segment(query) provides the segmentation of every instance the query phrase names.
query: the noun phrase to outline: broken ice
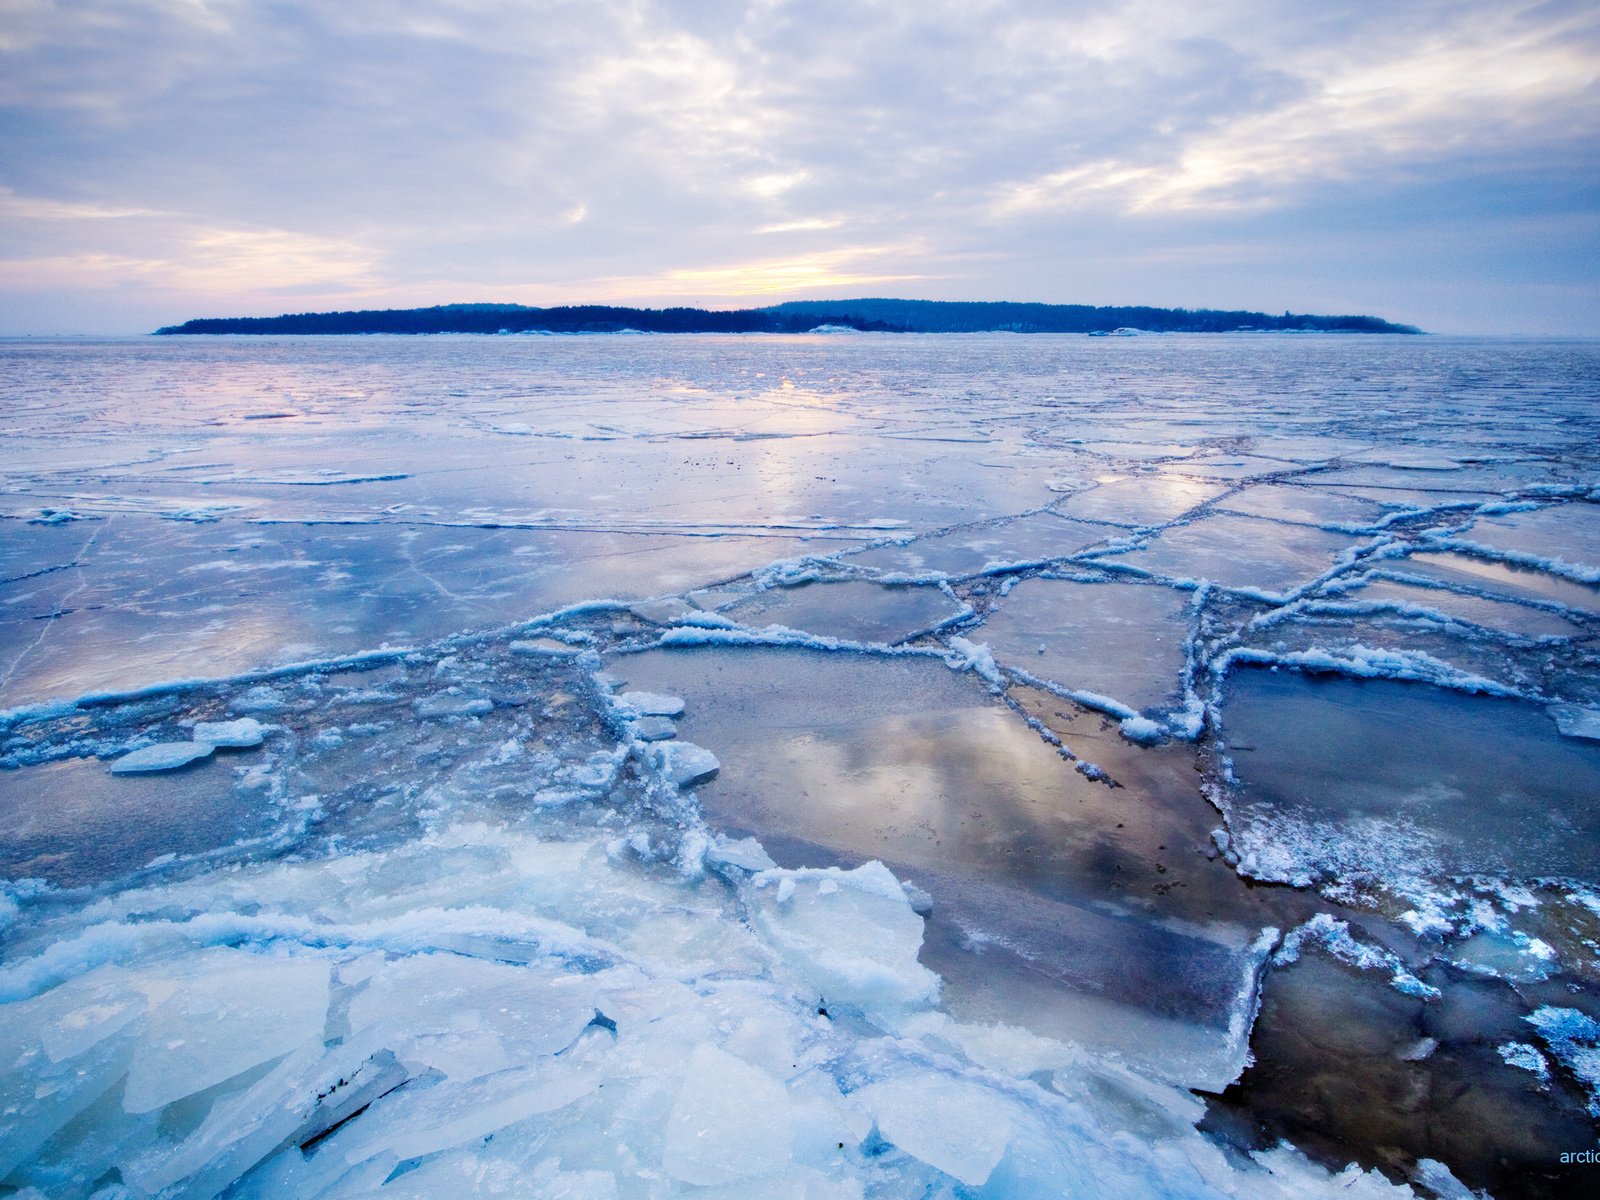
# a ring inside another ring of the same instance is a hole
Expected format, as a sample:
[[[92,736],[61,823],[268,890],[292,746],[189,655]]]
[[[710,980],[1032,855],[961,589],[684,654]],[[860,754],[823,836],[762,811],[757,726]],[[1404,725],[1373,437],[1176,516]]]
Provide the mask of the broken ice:
[[[26,1195],[433,1196],[525,1190],[553,1196],[1305,1195],[1487,1190],[1531,1169],[1592,1102],[1594,770],[1600,570],[1593,351],[1463,339],[597,338],[23,344],[5,347],[9,412],[0,606],[0,937],[0,1190]],[[1390,1176],[1196,1132],[1199,1087],[1243,1129],[1316,1108],[1321,1093],[1261,1108],[1265,1077],[1323,1088],[1417,1141],[1326,1150]],[[1283,981],[1323,970],[1332,1012],[1407,1011],[1390,1062],[1417,1086],[1386,1090],[1372,1058],[1305,1070],[1306,1044],[1282,1041]],[[1461,1149],[1460,1085],[1512,1119],[1468,1133],[1493,1153]],[[1417,1037],[1442,1011],[1455,1032]]]

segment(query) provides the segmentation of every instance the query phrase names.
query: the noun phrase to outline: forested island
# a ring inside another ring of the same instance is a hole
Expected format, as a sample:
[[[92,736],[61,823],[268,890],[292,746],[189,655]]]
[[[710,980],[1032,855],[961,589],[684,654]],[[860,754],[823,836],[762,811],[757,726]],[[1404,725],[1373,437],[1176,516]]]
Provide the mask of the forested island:
[[[590,305],[541,308],[510,304],[451,304],[425,308],[289,314],[272,317],[201,318],[155,330],[157,335],[222,334],[273,335],[319,334],[705,333],[804,333],[823,326],[873,332],[922,333],[991,332],[1105,334],[1143,332],[1201,333],[1254,331],[1419,334],[1418,328],[1364,315],[1330,316],[1134,306],[1101,306],[1036,303],[860,299],[835,301],[793,301],[764,308],[717,310],[682,307],[659,309]]]

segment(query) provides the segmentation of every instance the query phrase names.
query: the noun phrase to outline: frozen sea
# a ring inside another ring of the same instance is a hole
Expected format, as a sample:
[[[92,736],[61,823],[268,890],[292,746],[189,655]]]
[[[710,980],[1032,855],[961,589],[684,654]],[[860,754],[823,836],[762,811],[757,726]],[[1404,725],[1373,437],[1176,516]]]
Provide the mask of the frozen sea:
[[[1600,344],[1353,336],[837,335],[0,341],[0,1198],[569,1196],[575,1198],[1541,1197],[1587,1194],[1600,1110]]]

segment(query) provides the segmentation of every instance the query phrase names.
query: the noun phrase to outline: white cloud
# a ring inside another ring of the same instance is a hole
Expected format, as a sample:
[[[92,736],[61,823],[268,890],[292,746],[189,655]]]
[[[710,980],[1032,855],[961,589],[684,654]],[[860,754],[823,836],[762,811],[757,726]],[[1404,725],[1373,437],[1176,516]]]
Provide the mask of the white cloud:
[[[15,221],[38,221],[42,222],[120,220],[132,218],[165,217],[173,214],[153,209],[117,206],[87,202],[66,201],[24,196],[7,187],[0,187],[0,217]]]
[[[1600,11],[1572,1],[1412,0],[1405,5],[1277,0],[931,0],[918,6],[834,0],[604,0],[531,5],[519,0],[287,0],[267,6],[237,0],[0,0],[0,258],[57,265],[62,280],[101,278],[114,262],[151,293],[156,321],[197,314],[224,287],[238,287],[231,311],[272,307],[271,288],[349,288],[407,303],[433,303],[441,279],[471,298],[618,299],[598,289],[635,287],[688,301],[896,283],[973,295],[1082,299],[1081,246],[1129,266],[1129,280],[1192,244],[1252,244],[1259,252],[1228,259],[1227,290],[1248,293],[1251,273],[1336,207],[1375,236],[1417,218],[1391,205],[1397,187],[1501,221],[1595,203],[1593,181],[1600,168]],[[1533,225],[1547,262],[1577,261],[1583,237]],[[1346,263],[1307,264],[1305,308]],[[1439,249],[1441,269],[1465,270],[1465,256]]]
[[[756,232],[763,234],[779,234],[799,232],[816,232],[827,231],[839,228],[845,224],[843,218],[800,218],[761,226]]]
[[[809,172],[801,170],[784,173],[769,173],[749,178],[744,181],[744,186],[755,195],[765,198],[778,196],[806,181],[809,177]]]
[[[1563,30],[1521,29],[1513,14],[1484,13],[1484,19],[1391,47],[1341,46],[1337,55],[1322,47],[1310,49],[1302,68],[1308,93],[1260,112],[1247,112],[1190,135],[1164,153],[1084,161],[998,189],[994,210],[1001,214],[1110,203],[1135,212],[1196,208],[1255,208],[1293,201],[1308,181],[1347,181],[1365,176],[1387,178],[1467,152],[1522,151],[1532,139],[1600,138],[1600,109],[1593,104],[1600,79],[1600,58],[1591,46],[1560,41]]]
[[[138,237],[102,241],[98,246],[56,238],[54,252],[0,255],[0,285],[25,290],[75,288],[90,289],[143,287],[166,295],[190,293],[212,298],[293,291],[310,287],[355,291],[373,285],[376,261],[370,252],[350,242],[283,230],[262,228],[193,227],[182,221],[149,222]],[[47,214],[45,219],[79,221],[86,206],[24,205],[24,211]],[[92,218],[159,215],[92,211]]]

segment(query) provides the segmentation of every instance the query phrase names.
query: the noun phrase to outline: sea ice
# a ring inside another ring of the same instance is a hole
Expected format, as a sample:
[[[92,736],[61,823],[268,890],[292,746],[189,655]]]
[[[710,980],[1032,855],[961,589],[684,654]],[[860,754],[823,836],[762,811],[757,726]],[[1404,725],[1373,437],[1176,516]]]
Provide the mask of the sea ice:
[[[633,735],[643,741],[659,741],[673,738],[676,734],[676,724],[671,718],[662,716],[643,716],[629,722],[629,728]]]
[[[192,730],[195,742],[206,743],[219,748],[245,748],[259,746],[265,738],[265,729],[255,718],[243,717],[232,721],[214,722],[197,722]]]
[[[1048,579],[1028,579],[1015,585],[972,637],[987,643],[1000,662],[1065,690],[1108,697],[1135,711],[1169,705],[1177,701],[1185,659],[1186,612],[1190,594],[1161,586],[1121,583],[1090,584]]]
[[[553,638],[542,637],[531,639],[518,639],[508,642],[508,649],[513,653],[532,657],[543,656],[576,656],[582,652],[583,646],[575,645]]]
[[[816,583],[770,589],[724,610],[725,615],[750,628],[777,625],[823,636],[869,643],[893,643],[946,622],[961,612],[961,606],[933,586],[890,586],[860,581]]]
[[[1557,734],[1563,705],[1593,711],[1595,358],[1580,348],[1396,339],[861,338],[371,339],[319,343],[19,344],[4,349],[14,422],[0,501],[0,653],[10,708],[0,715],[4,955],[0,973],[0,1193],[78,1200],[110,1194],[427,1197],[501,1193],[608,1200],[654,1193],[783,1199],[1398,1195],[1406,1189],[1354,1168],[1332,1177],[1289,1148],[1228,1152],[1196,1133],[1192,1086],[1221,1092],[1245,1063],[1266,923],[1293,929],[1326,906],[1314,892],[1243,888],[1217,851],[1261,875],[1316,881],[1359,907],[1366,883],[1477,868],[1582,878],[1594,856],[1592,740]],[[1495,1047],[1582,1083],[1594,1074],[1586,944],[1564,931],[1577,906],[1544,890],[1511,930],[1467,934],[1406,893],[1436,960],[1534,976],[1572,1008],[1543,1010],[1541,1049],[1472,1026],[1475,981],[1435,971],[1459,1034],[1401,1068],[1417,1089],[1364,1096],[1360,1063],[1327,1079],[1386,1131],[1413,1097],[1433,1129],[1452,1124],[1456,1046]],[[190,754],[225,710],[281,724],[243,780],[226,770],[111,777],[102,763],[121,748],[198,719]],[[729,765],[692,797],[623,766],[678,715],[594,702],[591,652],[645,688],[689,696],[681,727]],[[667,625],[707,624],[674,594],[739,618],[878,643],[960,619],[950,653],[756,645],[634,652]],[[1360,699],[1282,670],[1286,695],[1249,696],[1261,676],[1235,650],[1318,669],[1513,687],[1536,704],[1377,682]],[[1530,1105],[1483,1135],[1516,1171],[1569,1088],[1539,1092],[1487,1056]],[[1199,742],[1133,746],[1118,723],[1136,707],[1194,730]],[[1351,590],[1324,587],[1289,614],[1273,598],[1321,575],[1352,547]],[[1379,908],[1359,920],[1399,954],[1412,936]],[[282,664],[376,648],[382,676],[328,659],[289,671]],[[1420,1155],[1415,1176],[1442,1194],[1463,1194],[1447,1168]],[[1228,809],[1235,836],[1213,845],[1209,796]],[[1483,627],[1440,631],[1411,602]],[[1180,584],[1089,582],[1144,569]],[[904,869],[938,898],[885,882]],[[1078,582],[1038,577],[1067,558]]]
[[[790,1163],[794,1135],[789,1096],[782,1085],[766,1073],[706,1042],[694,1047],[667,1122],[661,1163],[671,1177],[696,1185],[728,1184],[781,1171]]]
[[[382,966],[350,1004],[348,1021],[355,1034],[376,1028],[403,1060],[412,1055],[430,1060],[421,1066],[438,1070],[453,1079],[473,1078],[474,1072],[448,1063],[449,1045],[420,1046],[414,1050],[403,1049],[414,1039],[472,1032],[486,1034],[520,1059],[557,1053],[572,1043],[592,1019],[599,999],[583,978],[526,965],[513,965],[451,954],[420,954]],[[476,1011],[491,1015],[488,1020],[464,1021],[461,1014]]]
[[[1337,556],[1360,544],[1352,537],[1324,530],[1265,521],[1260,518],[1217,514],[1166,528],[1145,547],[1106,557],[1107,561],[1121,563],[1172,579],[1205,580],[1230,588],[1248,589],[1271,594],[1285,594],[1313,580],[1332,567]]]
[[[660,742],[652,749],[652,759],[670,783],[682,788],[692,787],[710,779],[718,772],[720,765],[716,756],[702,747],[686,742]]]
[[[879,862],[871,862],[850,871],[833,868],[764,871],[752,877],[747,891],[758,927],[782,951],[787,961],[816,989],[823,1001],[874,1014],[929,1004],[938,996],[938,978],[916,960],[923,936],[923,920],[912,909],[896,877]]]
[[[1600,505],[1579,502],[1536,510],[1479,517],[1462,538],[1530,565],[1543,561],[1560,567],[1560,573],[1592,583],[1600,582]]]
[[[1131,717],[1121,721],[1119,727],[1123,736],[1137,744],[1149,745],[1158,743],[1163,738],[1164,728],[1156,722],[1142,717]]]
[[[971,577],[1006,566],[1045,562],[1072,556],[1123,531],[1064,517],[1049,512],[1020,517],[1003,523],[961,528],[917,538],[907,543],[885,546],[849,555],[842,560],[850,565],[871,567],[892,576],[926,576]]]
[[[1142,527],[1164,525],[1223,495],[1227,487],[1210,481],[1190,478],[1167,472],[1112,479],[1072,495],[1058,507],[1063,514],[1088,520],[1096,520],[1124,526]]]
[[[684,702],[680,697],[642,691],[623,692],[615,698],[618,705],[635,716],[655,716],[674,719],[682,716],[685,710]]]
[[[705,858],[709,864],[723,864],[754,872],[769,870],[778,866],[755,838],[746,838],[731,840],[724,838],[715,843],[706,851]]]
[[[1525,701],[1455,694],[1426,684],[1328,678],[1251,668],[1230,674],[1222,705],[1222,731],[1240,786],[1231,819],[1237,849],[1266,878],[1310,881],[1318,877],[1396,879],[1427,871],[1594,882],[1597,864],[1589,848],[1600,834],[1600,814],[1590,801],[1600,787],[1600,745],[1560,735],[1543,708]]]
[[[1453,552],[1428,551],[1415,553],[1385,565],[1385,570],[1404,575],[1416,575],[1454,585],[1517,598],[1553,603],[1592,614],[1600,614],[1600,587],[1551,574],[1528,565]]]
[[[1570,737],[1588,740],[1600,740],[1600,709],[1583,707],[1569,704],[1551,704],[1547,709],[1562,734]]]
[[[677,623],[686,618],[701,611],[677,596],[641,602],[630,606],[629,611],[642,620],[658,626],[669,626]]]
[[[144,1025],[145,1000],[130,988],[127,974],[114,967],[103,967],[42,995],[2,1007],[0,1025],[0,1180],[38,1151],[54,1135],[87,1108],[127,1072],[129,1059],[147,1035]]]
[[[1581,627],[1562,615],[1538,607],[1435,587],[1423,587],[1381,578],[1375,578],[1357,589],[1332,593],[1334,602],[1372,602],[1394,605],[1396,618],[1404,619],[1429,613],[1527,637],[1573,637],[1582,635]]]
[[[1589,1114],[1600,1118],[1600,1021],[1577,1009],[1546,1005],[1541,1007],[1525,1019],[1534,1026],[1554,1057],[1567,1068],[1589,1092]]]
[[[493,701],[485,697],[447,692],[441,692],[414,701],[413,708],[417,715],[422,718],[477,717],[486,715],[494,709]]]
[[[592,1093],[604,1081],[598,1071],[549,1057],[529,1066],[517,1066],[478,1077],[457,1085],[397,1089],[381,1099],[368,1111],[380,1119],[347,1126],[320,1151],[343,1159],[353,1165],[382,1153],[399,1158],[416,1158],[477,1141],[531,1117],[559,1110]]]
[[[1252,516],[1325,527],[1369,527],[1382,519],[1385,510],[1378,502],[1306,485],[1259,484],[1217,501],[1217,509]]]
[[[132,982],[150,1001],[149,1032],[135,1050],[128,1072],[123,1108],[131,1114],[149,1112],[217,1084],[322,1037],[329,1001],[329,966],[325,961],[308,957],[270,957],[220,947],[183,962],[181,975],[156,970]]]
[[[110,770],[112,774],[127,775],[169,771],[178,769],[211,755],[216,747],[212,743],[202,741],[159,743],[122,755],[111,764]]]
[[[882,1137],[919,1159],[973,1188],[985,1184],[1007,1150],[1013,1134],[1013,1121],[1003,1100],[985,1089],[931,1071],[910,1073],[862,1088],[851,1097],[870,1111]]]

